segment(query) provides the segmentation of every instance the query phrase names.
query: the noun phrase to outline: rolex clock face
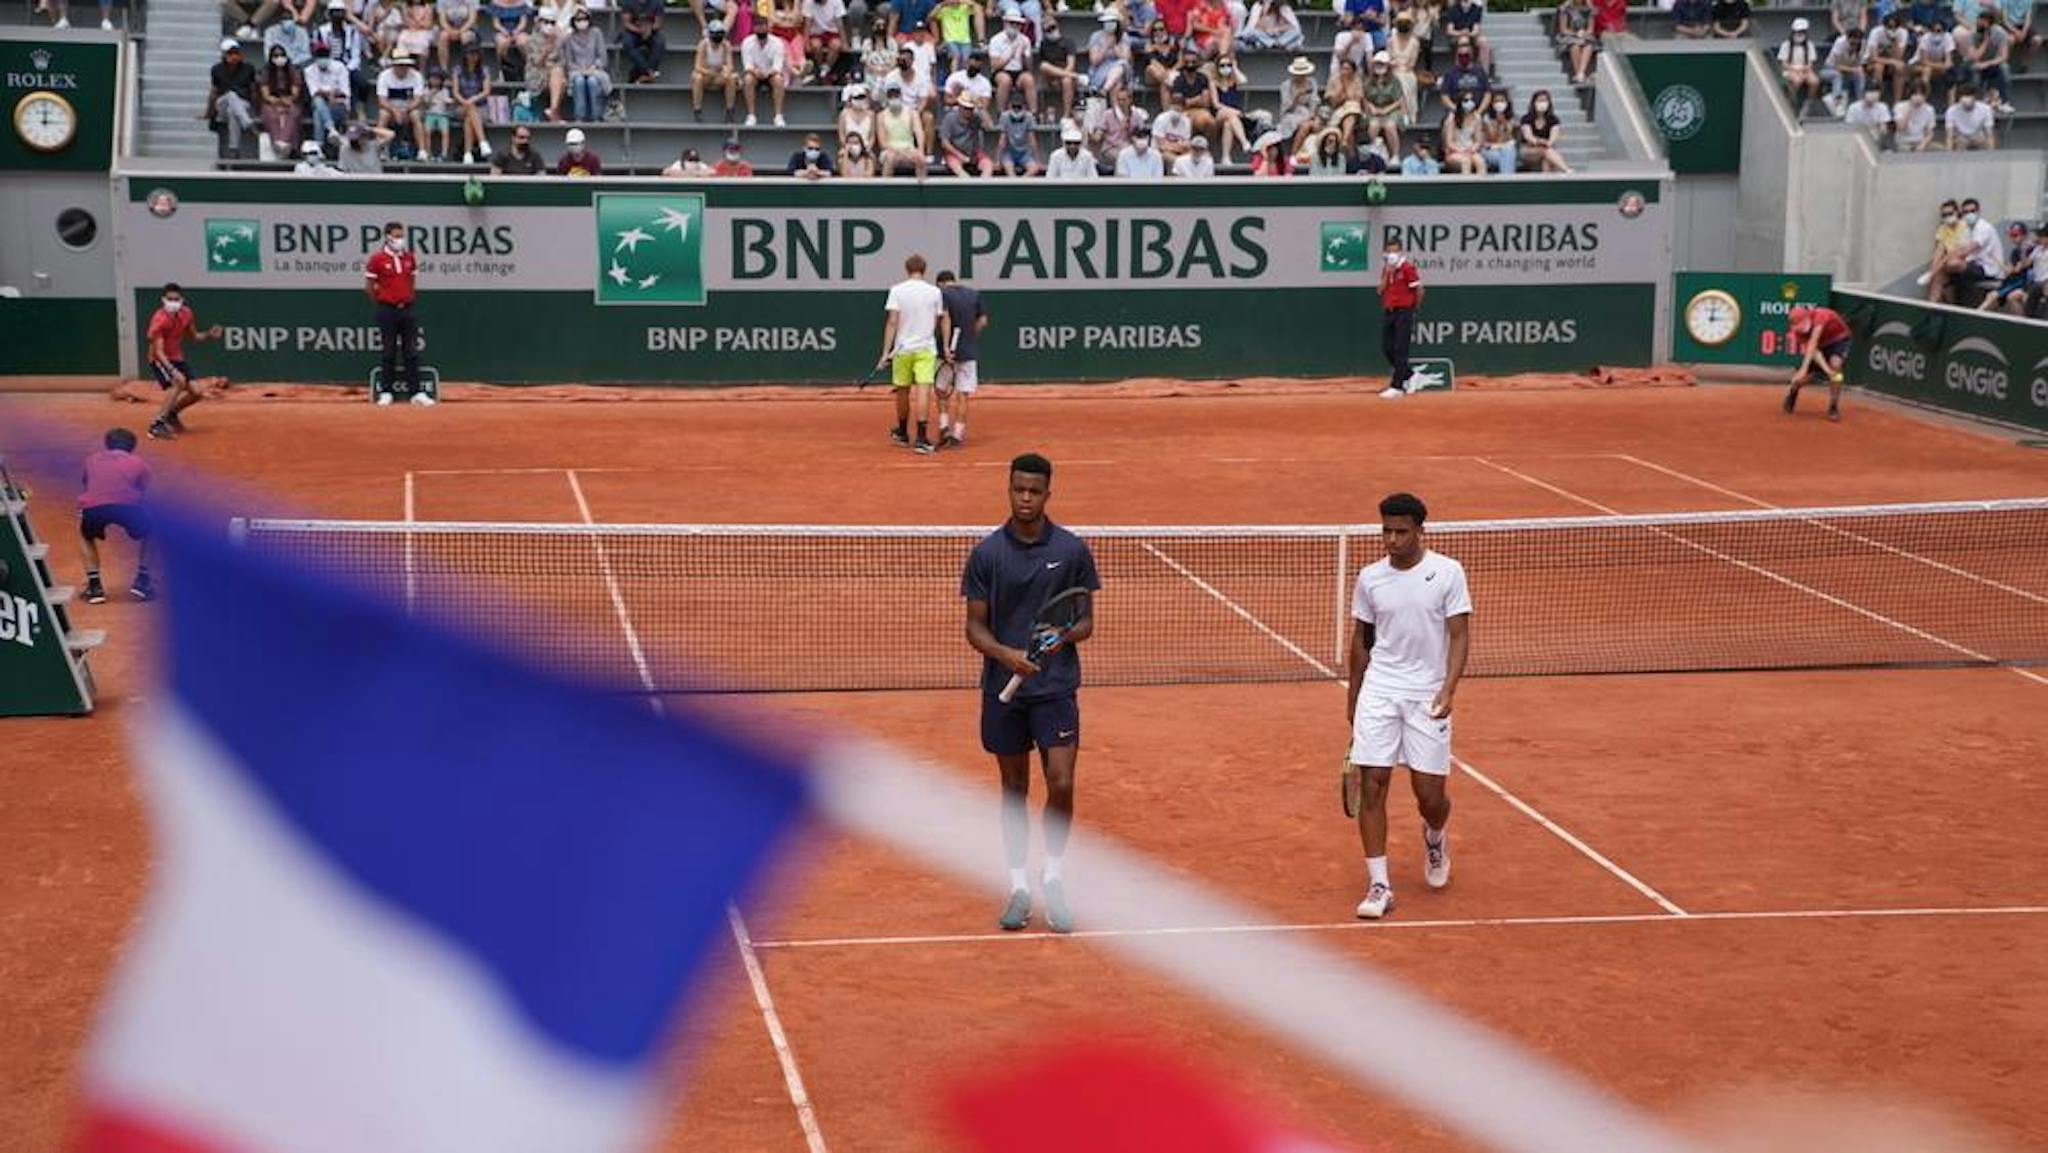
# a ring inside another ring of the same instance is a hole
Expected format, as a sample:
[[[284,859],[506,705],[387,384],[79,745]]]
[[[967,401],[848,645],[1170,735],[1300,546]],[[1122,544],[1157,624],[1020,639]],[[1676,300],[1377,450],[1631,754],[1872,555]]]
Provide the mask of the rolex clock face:
[[[48,92],[32,92],[21,98],[16,105],[13,114],[13,129],[26,146],[39,152],[52,153],[62,150],[71,143],[79,128],[76,110],[63,96]]]
[[[1709,290],[1698,293],[1685,305],[1683,318],[1686,330],[1693,340],[1702,345],[1715,346],[1724,344],[1734,338],[1740,328],[1740,311],[1738,303],[1731,294],[1719,290]]]

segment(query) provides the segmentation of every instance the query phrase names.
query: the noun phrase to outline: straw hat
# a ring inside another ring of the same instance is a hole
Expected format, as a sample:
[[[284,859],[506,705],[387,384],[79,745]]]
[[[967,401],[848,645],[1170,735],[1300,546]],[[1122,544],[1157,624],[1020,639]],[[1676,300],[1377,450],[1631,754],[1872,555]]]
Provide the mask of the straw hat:
[[[1288,66],[1287,70],[1290,75],[1299,77],[1312,75],[1316,69],[1313,64],[1306,56],[1297,56]]]
[[[1252,143],[1252,151],[1261,153],[1274,146],[1285,143],[1286,138],[1276,130],[1272,130],[1261,135]]]

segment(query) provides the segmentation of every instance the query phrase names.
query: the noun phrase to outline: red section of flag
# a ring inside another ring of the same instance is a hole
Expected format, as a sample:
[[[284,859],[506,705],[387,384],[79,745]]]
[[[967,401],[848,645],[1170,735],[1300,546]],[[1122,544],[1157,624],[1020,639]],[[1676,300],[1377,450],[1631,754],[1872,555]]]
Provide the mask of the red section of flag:
[[[1222,1079],[1138,1045],[1123,1042],[1091,1041],[1062,1045],[956,1082],[947,1093],[942,1108],[965,1149],[978,1153],[1144,1153],[1318,1153],[1339,1153],[1334,1147],[1308,1139],[1286,1127],[1226,1086]]]
[[[92,1110],[80,1125],[72,1146],[72,1153],[232,1153],[228,1148],[153,1124],[135,1115],[101,1107]]]

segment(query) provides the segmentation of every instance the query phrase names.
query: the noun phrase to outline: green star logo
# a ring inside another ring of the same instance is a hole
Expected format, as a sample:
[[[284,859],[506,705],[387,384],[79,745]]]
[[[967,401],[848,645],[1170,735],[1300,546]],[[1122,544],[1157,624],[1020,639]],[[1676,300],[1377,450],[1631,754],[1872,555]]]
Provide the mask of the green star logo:
[[[262,226],[260,221],[251,219],[208,219],[203,223],[206,249],[206,267],[209,272],[261,272],[263,267],[261,238]]]
[[[597,268],[594,297],[598,305],[702,305],[706,298],[702,268],[704,201],[702,195],[599,193],[595,198]]]
[[[1322,272],[1353,273],[1370,269],[1369,234],[1367,225],[1359,222],[1325,221],[1320,226],[1320,268]]]

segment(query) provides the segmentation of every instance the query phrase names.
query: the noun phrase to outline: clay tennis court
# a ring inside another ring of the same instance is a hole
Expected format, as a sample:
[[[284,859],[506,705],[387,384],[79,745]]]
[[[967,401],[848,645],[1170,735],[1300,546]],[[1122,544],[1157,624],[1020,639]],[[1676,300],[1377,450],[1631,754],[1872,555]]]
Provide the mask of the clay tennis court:
[[[1336,809],[1340,690],[1333,682],[1097,687],[1085,693],[1080,835],[1107,834],[1481,1020],[1654,1112],[1673,1112],[1711,1089],[1766,1083],[1839,1088],[1953,1112],[2017,1148],[2048,1148],[2048,1070],[2048,869],[2048,667],[1476,679],[1458,697],[1454,885],[1437,894],[1421,886],[1418,837],[1398,781],[1390,852],[1401,903],[1391,921],[1365,926],[1350,917],[1363,883],[1355,832]],[[887,447],[882,397],[680,403],[452,403],[430,412],[282,401],[202,406],[187,439],[143,451],[248,486],[250,513],[431,521],[995,524],[1003,515],[1003,462],[1029,448],[1055,460],[1053,515],[1068,524],[1330,524],[1365,520],[1384,491],[1412,488],[1442,521],[2048,496],[2048,451],[1852,397],[1844,425],[1779,414],[1770,389],[1710,388],[1432,395],[1389,405],[1363,393],[1076,399],[994,389],[978,406],[970,449],[921,460]],[[817,830],[747,912],[758,982],[730,947],[686,1039],[669,1150],[944,1149],[932,1108],[936,1086],[1021,1044],[1082,1029],[1145,1037],[1220,1066],[1310,1130],[1380,1150],[1464,1149],[1446,1130],[1105,952],[1101,940],[997,933],[992,901],[870,844]],[[94,1000],[143,891],[148,838],[126,768],[123,722],[143,696],[148,607],[116,603],[78,613],[116,638],[93,662],[104,698],[91,719],[8,721],[0,841],[6,933],[0,933],[0,1147],[52,1148],[64,1132]],[[737,702],[887,739],[980,783],[994,778],[977,743],[971,691],[779,694]],[[2048,602],[2048,541],[2008,556],[1984,610],[2039,614]],[[139,422],[140,409],[69,396],[26,402],[85,430]],[[1881,591],[1891,606],[1958,594],[1944,580],[1903,571]],[[43,538],[68,546],[68,494],[38,489],[33,507]],[[1777,620],[1791,645],[1830,608]],[[1102,629],[1168,630],[1174,620],[1106,620]],[[789,660],[831,660],[831,637]],[[1001,869],[993,807],[989,870]]]

